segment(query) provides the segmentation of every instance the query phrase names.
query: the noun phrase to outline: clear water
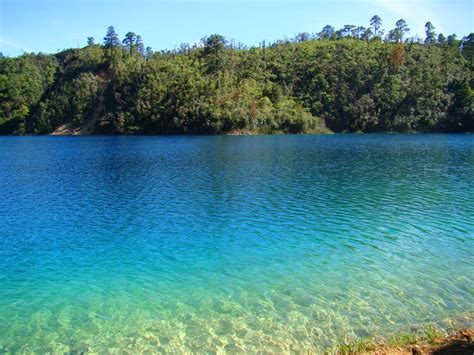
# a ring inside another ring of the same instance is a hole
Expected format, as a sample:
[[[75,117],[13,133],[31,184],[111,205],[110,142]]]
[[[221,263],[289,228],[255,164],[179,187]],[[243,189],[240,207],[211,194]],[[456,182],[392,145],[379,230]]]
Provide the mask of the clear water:
[[[474,310],[474,135],[335,135],[327,136],[175,137],[2,137],[0,141],[0,352],[196,351],[321,350],[348,336],[384,335],[426,323],[472,325]]]

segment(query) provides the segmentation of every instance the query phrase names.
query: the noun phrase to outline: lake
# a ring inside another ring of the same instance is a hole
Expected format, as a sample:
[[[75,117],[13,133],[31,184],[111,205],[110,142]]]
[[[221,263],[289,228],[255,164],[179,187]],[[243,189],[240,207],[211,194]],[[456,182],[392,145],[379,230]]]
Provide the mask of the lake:
[[[127,137],[0,137],[0,352],[195,351],[287,351],[320,350],[331,347],[346,337],[383,336],[433,323],[443,328],[474,325],[474,135],[382,135]]]

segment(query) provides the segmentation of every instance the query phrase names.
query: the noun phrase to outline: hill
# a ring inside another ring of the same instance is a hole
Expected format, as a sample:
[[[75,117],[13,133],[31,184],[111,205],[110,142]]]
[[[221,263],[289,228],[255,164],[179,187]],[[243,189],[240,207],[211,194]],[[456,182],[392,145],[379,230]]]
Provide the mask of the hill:
[[[129,31],[121,44],[111,25],[102,44],[95,44],[91,37],[86,47],[66,50],[56,54],[27,54],[14,58],[0,58],[0,134],[49,134],[53,132],[73,134],[216,134],[237,131],[271,132],[278,131],[292,133],[330,130],[336,132],[379,132],[383,131],[456,132],[474,131],[474,83],[473,74],[474,33],[460,40],[450,35],[447,40],[441,34],[437,40],[427,38],[423,41],[411,39],[404,41],[390,32],[384,40],[379,36],[353,29],[335,31],[327,28],[317,35],[300,34],[293,39],[250,48],[229,42],[221,35],[210,35],[194,46],[183,45],[177,50],[156,52],[144,47],[140,37]]]

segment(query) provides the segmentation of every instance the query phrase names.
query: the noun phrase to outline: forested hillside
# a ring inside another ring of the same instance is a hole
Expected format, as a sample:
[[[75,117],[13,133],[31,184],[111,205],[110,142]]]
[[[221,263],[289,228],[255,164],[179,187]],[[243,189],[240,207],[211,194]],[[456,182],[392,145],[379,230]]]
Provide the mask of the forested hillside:
[[[25,54],[15,58],[0,57],[0,134],[48,134],[62,127],[67,133],[86,134],[138,134],[223,133],[236,130],[248,130],[262,132],[314,132],[327,129],[337,132],[419,131],[426,132],[459,132],[474,131],[474,33],[458,40],[455,36],[437,35],[431,22],[426,24],[426,39],[405,38],[409,29],[404,20],[397,21],[395,28],[384,34],[379,16],[373,16],[369,27],[346,26],[338,31],[328,25],[318,34],[299,34],[296,38],[250,48],[230,42],[220,35],[212,35],[193,45],[182,45],[176,50],[155,52],[145,47],[140,36],[129,31],[122,41],[110,26],[102,44],[89,37],[85,48],[65,50],[56,54]]]

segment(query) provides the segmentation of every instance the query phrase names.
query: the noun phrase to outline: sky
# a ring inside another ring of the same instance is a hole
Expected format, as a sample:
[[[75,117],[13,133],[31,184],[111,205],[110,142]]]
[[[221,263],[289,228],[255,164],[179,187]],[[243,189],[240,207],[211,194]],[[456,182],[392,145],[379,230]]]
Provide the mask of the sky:
[[[328,0],[324,1],[310,0],[134,0],[0,0],[0,52],[8,56],[16,56],[26,52],[54,53],[67,48],[84,47],[89,35],[101,43],[108,26],[113,25],[122,40],[126,32],[131,31],[141,35],[146,46],[151,46],[154,50],[175,49],[182,43],[196,43],[204,36],[216,33],[249,46],[257,45],[264,40],[268,42],[279,39],[290,38],[301,32],[317,33],[327,24],[340,28],[346,24],[369,26],[369,20],[376,13],[383,19],[383,28],[392,29],[396,21],[401,18],[406,20],[410,29],[410,36],[418,35],[424,39],[424,25],[428,20],[434,24],[437,33],[441,32],[446,35],[456,33],[460,38],[474,31],[474,0]]]

